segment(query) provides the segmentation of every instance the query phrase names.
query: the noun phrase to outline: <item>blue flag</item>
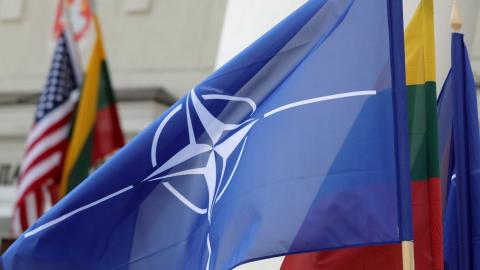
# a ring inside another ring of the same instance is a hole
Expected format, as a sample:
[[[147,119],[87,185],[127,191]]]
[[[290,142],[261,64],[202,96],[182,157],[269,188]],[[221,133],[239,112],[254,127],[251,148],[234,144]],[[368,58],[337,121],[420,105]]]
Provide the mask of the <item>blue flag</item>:
[[[480,209],[480,143],[478,117],[476,89],[473,73],[470,64],[467,50],[464,44],[462,34],[454,33],[452,37],[452,66],[440,96],[438,107],[439,131],[442,166],[442,178],[445,189],[444,232],[444,253],[446,270],[469,270],[480,269]]]
[[[228,269],[253,260],[301,252],[364,245],[394,243],[412,239],[411,207],[405,87],[402,6],[401,1],[381,0],[372,5],[371,0],[311,0],[231,61],[193,89],[43,217],[13,244],[2,258],[5,270],[73,270]]]

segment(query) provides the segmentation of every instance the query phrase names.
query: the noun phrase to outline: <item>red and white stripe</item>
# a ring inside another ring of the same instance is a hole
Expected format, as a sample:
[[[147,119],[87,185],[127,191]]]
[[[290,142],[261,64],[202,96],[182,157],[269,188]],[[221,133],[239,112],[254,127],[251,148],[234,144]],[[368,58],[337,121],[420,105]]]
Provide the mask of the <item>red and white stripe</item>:
[[[56,108],[34,125],[28,137],[26,145],[26,152],[20,168],[20,174],[15,203],[14,216],[12,220],[12,232],[16,237],[27,229],[47,210],[57,201],[58,195],[57,184],[61,176],[63,156],[66,150],[71,122],[72,113],[78,97],[78,91],[74,91],[66,102]]]

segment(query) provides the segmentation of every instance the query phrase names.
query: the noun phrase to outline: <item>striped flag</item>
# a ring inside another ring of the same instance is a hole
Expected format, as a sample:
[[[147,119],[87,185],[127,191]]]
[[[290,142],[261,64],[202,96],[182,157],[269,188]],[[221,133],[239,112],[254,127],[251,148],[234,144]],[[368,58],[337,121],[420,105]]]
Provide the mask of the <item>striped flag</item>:
[[[116,150],[124,145],[124,140],[115,103],[115,99],[108,71],[98,19],[95,15],[94,20],[96,32],[96,39],[94,43],[86,73],[81,95],[79,100],[78,107],[73,123],[73,129],[65,160],[60,189],[60,196],[63,196],[74,188],[89,175],[91,170],[99,165],[110,155]]]
[[[410,169],[412,180],[412,203],[415,249],[415,266],[417,270],[443,270],[442,243],[441,197],[439,174],[438,143],[437,133],[436,104],[435,65],[433,0],[421,0],[419,5],[405,32],[406,72],[407,91],[409,115]],[[354,270],[361,269],[382,270],[386,269],[395,270],[402,270],[401,245],[387,245],[364,247],[356,247],[338,250],[288,256],[284,261],[281,270],[302,269],[306,270],[319,269]]]
[[[47,81],[38,102],[33,126],[26,141],[26,151],[21,166],[13,219],[12,224],[12,232],[16,237],[30,226],[54,203],[58,200],[58,185],[61,177],[64,155],[68,142],[72,116],[78,96],[78,88],[81,76],[79,71],[79,67],[73,53],[70,39],[64,30],[58,39]]]
[[[413,216],[415,247],[415,263],[416,269],[443,269],[442,239],[441,196],[438,145],[438,138],[436,110],[436,73],[434,35],[434,13],[433,0],[422,0],[407,28],[405,34],[407,96],[409,108],[409,126],[411,173],[412,181]]]

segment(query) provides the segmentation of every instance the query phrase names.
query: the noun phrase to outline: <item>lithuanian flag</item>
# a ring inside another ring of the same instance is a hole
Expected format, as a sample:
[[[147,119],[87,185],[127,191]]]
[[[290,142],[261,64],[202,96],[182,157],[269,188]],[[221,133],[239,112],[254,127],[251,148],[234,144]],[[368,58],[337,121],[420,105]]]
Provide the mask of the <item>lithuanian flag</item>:
[[[82,89],[81,94],[73,123],[71,137],[64,163],[64,167],[61,182],[60,196],[63,196],[74,188],[87,177],[92,168],[96,167],[107,157],[117,149],[123,146],[124,140],[115,103],[115,99],[108,71],[101,33],[97,17],[95,15],[94,19],[96,32],[96,38],[94,42]]]
[[[439,173],[438,140],[437,135],[435,66],[434,33],[433,0],[422,0],[405,31],[406,73],[409,120],[409,130],[412,185],[412,199],[414,234],[415,270],[438,270],[443,269],[441,205],[441,195]],[[329,269],[342,270],[359,270],[363,269],[376,270],[402,270],[402,250],[399,244],[378,246],[358,247],[312,253],[287,256],[282,266],[281,270],[292,270],[296,269],[311,270]]]
[[[406,68],[407,94],[408,99],[410,152],[412,185],[414,234],[415,246],[415,261],[416,269],[443,269],[441,198],[438,145],[438,137],[436,111],[436,75],[435,60],[433,0],[422,0],[418,7],[405,32]]]

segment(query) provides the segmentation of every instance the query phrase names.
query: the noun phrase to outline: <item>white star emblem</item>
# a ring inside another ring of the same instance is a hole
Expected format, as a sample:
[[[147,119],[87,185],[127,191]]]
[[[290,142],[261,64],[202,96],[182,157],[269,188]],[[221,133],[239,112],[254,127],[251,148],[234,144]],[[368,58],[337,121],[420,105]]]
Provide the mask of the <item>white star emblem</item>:
[[[194,90],[187,96],[185,107],[186,108],[189,142],[186,146],[154,171],[143,181],[156,181],[165,180],[173,177],[193,175],[203,175],[205,179],[208,190],[208,209],[198,207],[179,192],[168,181],[164,181],[163,184],[172,194],[184,204],[193,211],[199,214],[204,214],[208,213],[208,220],[211,221],[212,208],[220,199],[229,185],[242,154],[246,141],[248,133],[257,121],[251,118],[240,124],[227,124],[220,121],[211,114],[200,101]],[[193,107],[213,145],[198,143],[194,133],[192,122],[192,112],[190,112],[189,104],[193,104]],[[189,160],[197,157],[205,153],[209,153],[208,161],[204,167],[197,167],[179,171],[165,175],[162,174]],[[157,164],[156,157],[156,148],[160,135],[168,121],[177,113],[182,109],[182,105],[178,105],[164,120],[159,126],[155,135],[152,147],[152,164],[155,168]],[[233,170],[222,189],[220,188],[224,182],[227,161],[232,154],[242,144],[242,149]],[[203,99],[219,99],[240,101],[248,103],[252,108],[252,114],[256,108],[255,104],[252,100],[245,98],[235,98],[230,96],[218,95],[203,95]],[[221,157],[221,164],[215,160],[215,153]],[[217,176],[217,169],[221,170],[220,176]],[[222,135],[227,138],[221,141]]]

